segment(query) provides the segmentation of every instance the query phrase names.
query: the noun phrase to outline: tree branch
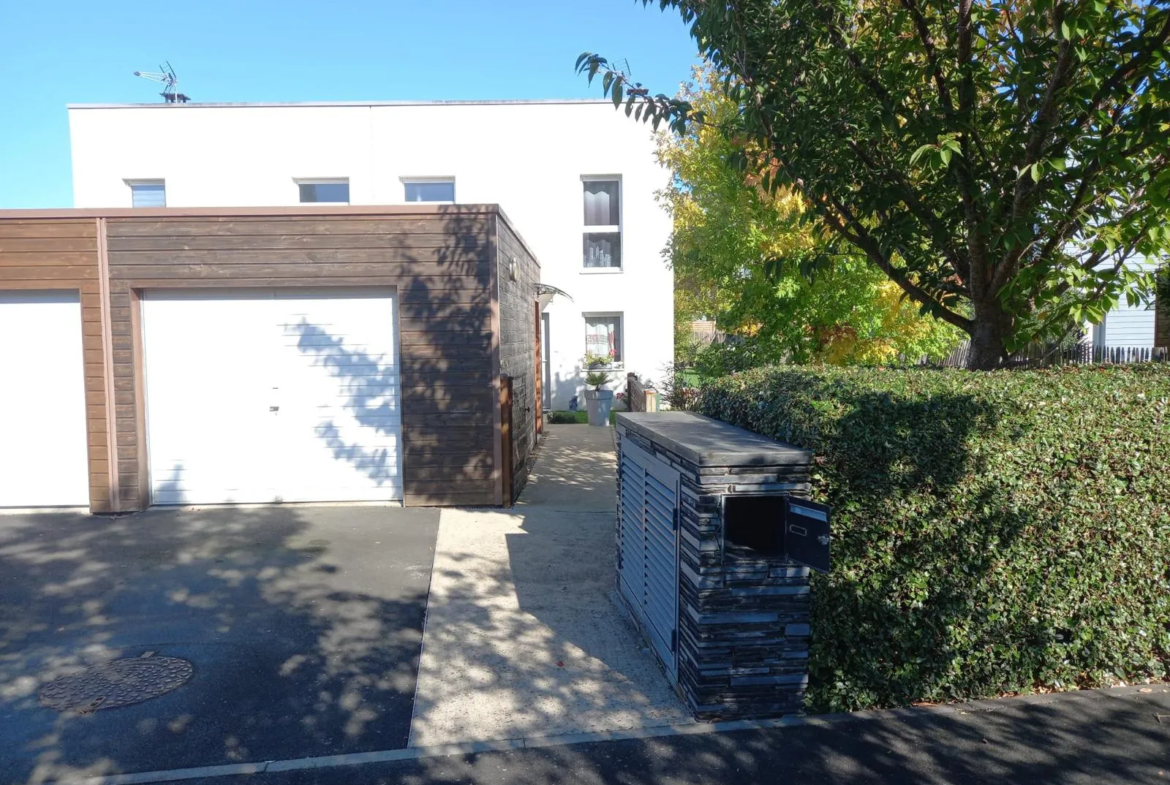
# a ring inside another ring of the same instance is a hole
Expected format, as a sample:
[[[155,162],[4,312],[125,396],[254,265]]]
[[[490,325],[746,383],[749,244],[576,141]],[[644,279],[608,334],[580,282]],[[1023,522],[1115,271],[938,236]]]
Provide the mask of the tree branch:
[[[938,249],[952,266],[957,274],[965,281],[970,274],[970,270],[966,260],[961,257],[949,242],[950,233],[939,223],[937,216],[919,199],[912,186],[901,173],[893,169],[881,166],[860,146],[850,139],[848,146],[867,167],[895,185],[898,195],[909,211],[929,229],[933,241],[938,245]]]
[[[823,202],[814,203],[828,225],[835,231],[865,252],[868,258],[904,291],[911,300],[927,308],[931,314],[959,328],[969,335],[973,333],[975,323],[950,310],[913,282],[883,254],[878,244],[870,235],[862,223],[856,220],[847,207],[826,195],[833,209],[826,209]]]
[[[954,105],[950,94],[950,90],[938,60],[936,47],[927,22],[914,0],[901,0],[902,6],[910,13],[917,33],[926,55],[929,66],[929,74],[936,86],[942,106],[950,114],[954,112]],[[960,7],[965,3],[969,6],[971,0],[961,0]]]

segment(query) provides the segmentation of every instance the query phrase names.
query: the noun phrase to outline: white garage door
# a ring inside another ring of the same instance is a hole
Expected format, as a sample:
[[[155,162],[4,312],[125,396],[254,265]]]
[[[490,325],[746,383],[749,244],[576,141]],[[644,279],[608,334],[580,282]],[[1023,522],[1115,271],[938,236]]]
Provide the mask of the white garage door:
[[[395,293],[388,289],[335,290],[337,289],[221,292],[147,292],[143,303],[149,460],[153,504],[261,503],[283,501],[372,501],[401,499],[401,427]]]
[[[0,389],[0,507],[87,506],[89,502],[84,374],[80,302],[77,292],[38,292],[34,293],[0,293]]]

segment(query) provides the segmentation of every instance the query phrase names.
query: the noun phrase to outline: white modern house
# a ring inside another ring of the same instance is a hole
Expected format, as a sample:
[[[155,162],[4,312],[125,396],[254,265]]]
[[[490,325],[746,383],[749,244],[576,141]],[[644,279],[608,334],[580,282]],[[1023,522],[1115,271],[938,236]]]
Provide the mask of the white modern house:
[[[500,205],[542,263],[541,282],[565,293],[551,296],[543,315],[545,409],[565,409],[583,390],[582,358],[588,352],[612,355],[617,377],[631,371],[656,379],[673,358],[673,275],[660,254],[671,232],[671,220],[654,195],[668,183],[669,173],[656,162],[651,128],[626,117],[608,101],[547,101],[76,105],[69,106],[75,207],[272,207],[311,204],[390,205],[420,202]]]

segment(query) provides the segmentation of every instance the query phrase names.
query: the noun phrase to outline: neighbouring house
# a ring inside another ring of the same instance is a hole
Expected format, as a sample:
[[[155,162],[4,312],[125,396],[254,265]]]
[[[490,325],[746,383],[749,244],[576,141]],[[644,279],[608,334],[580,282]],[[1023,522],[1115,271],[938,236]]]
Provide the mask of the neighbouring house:
[[[524,469],[539,428],[540,268],[536,257],[498,206],[469,204],[366,207],[319,205],[224,209],[157,207],[0,213],[0,507],[87,506],[95,512],[139,510],[149,505],[338,501],[401,501],[408,505],[497,505],[510,503],[524,482]]]
[[[1149,302],[1131,306],[1124,299],[1114,308],[1107,313],[1101,323],[1089,327],[1086,338],[1095,347],[1109,349],[1146,349],[1164,345],[1157,340],[1156,330],[1157,324],[1157,299],[1156,294]],[[1133,265],[1135,269],[1154,271],[1157,265],[1151,261],[1137,260],[1126,263]]]
[[[614,110],[611,101],[368,102],[363,103],[79,105],[69,106],[75,208],[297,206],[390,205],[428,203],[503,205],[543,264],[540,280],[549,287],[542,316],[542,395],[545,409],[566,409],[584,390],[582,359],[586,352],[613,355],[618,378],[630,371],[656,379],[673,360],[673,274],[661,258],[672,228],[669,215],[656,201],[654,193],[669,184],[669,172],[657,163],[652,128]]]

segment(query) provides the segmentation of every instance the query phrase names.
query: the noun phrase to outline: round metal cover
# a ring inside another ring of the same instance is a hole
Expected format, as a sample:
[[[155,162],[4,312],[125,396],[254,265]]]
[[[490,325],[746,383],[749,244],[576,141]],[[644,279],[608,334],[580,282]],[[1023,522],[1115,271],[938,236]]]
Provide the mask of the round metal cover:
[[[42,706],[62,712],[88,713],[99,710],[131,705],[164,695],[183,685],[194,673],[193,665],[185,659],[169,657],[140,657],[116,660],[89,668],[82,672],[61,677],[42,687],[37,695]]]

